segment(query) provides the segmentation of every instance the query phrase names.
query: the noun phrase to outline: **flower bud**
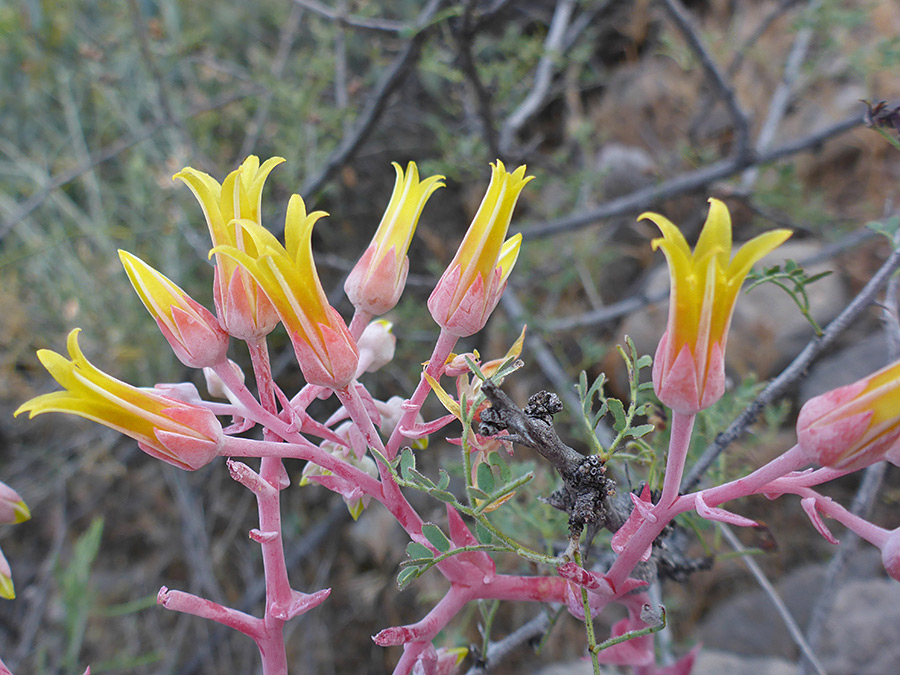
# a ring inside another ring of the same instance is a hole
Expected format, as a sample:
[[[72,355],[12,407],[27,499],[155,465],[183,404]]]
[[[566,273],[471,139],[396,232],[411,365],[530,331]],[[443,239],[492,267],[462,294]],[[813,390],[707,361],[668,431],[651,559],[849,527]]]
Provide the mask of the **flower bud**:
[[[31,515],[27,506],[17,492],[3,482],[0,482],[0,523],[13,524],[24,522],[30,519]]]

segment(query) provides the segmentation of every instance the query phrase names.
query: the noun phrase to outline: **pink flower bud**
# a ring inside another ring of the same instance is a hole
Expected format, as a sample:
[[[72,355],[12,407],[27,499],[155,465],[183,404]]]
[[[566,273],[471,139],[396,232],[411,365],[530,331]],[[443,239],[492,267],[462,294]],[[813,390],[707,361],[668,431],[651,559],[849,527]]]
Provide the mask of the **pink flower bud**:
[[[393,359],[396,345],[396,338],[391,331],[392,325],[389,321],[377,320],[367,325],[357,343],[360,356],[358,377],[364,372],[375,372],[387,364]]]
[[[228,335],[224,332],[211,312],[188,296],[184,291],[166,277],[135,256],[123,250],[119,250],[119,256],[131,282],[146,308],[154,318],[179,360],[189,367],[200,368],[216,365],[225,359],[228,346]]]
[[[486,194],[455,256],[437,284],[428,301],[428,308],[437,324],[453,335],[464,338],[482,329],[498,302],[517,258],[521,242],[520,233],[505,240],[514,207],[522,190],[531,177],[525,177],[525,166],[520,166],[511,174],[499,160],[492,167],[492,177]]]
[[[30,519],[31,515],[27,506],[17,492],[3,482],[0,482],[0,523],[13,524],[24,522]]]
[[[410,162],[405,175],[399,164],[394,163],[396,178],[393,194],[373,240],[348,277],[344,287],[347,295],[354,307],[374,316],[383,314],[395,306],[405,286],[409,265],[407,253],[420,216],[425,204],[432,193],[443,185],[443,176],[433,176],[420,182],[415,162]]]
[[[810,458],[822,465],[844,470],[856,470],[885,459],[900,466],[900,375],[900,361],[852,384],[841,387],[811,399],[801,409],[797,423],[798,443]]]

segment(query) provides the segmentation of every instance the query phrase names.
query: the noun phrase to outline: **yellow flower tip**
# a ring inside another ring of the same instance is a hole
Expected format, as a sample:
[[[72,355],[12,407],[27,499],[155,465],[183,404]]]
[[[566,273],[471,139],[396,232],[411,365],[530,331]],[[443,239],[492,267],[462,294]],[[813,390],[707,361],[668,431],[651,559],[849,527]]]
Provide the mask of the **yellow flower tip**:
[[[11,578],[1,573],[0,574],[0,597],[10,600],[15,599],[15,592],[13,582]]]
[[[14,523],[16,524],[28,521],[31,517],[30,510],[24,501],[19,501],[14,506],[15,518]]]

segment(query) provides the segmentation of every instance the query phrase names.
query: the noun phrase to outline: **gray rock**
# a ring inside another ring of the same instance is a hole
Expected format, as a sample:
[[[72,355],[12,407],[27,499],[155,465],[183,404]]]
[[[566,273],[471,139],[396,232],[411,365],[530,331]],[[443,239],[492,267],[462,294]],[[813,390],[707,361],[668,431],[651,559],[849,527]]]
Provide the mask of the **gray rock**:
[[[691,675],[796,675],[797,669],[796,664],[783,659],[772,657],[756,657],[746,656],[713,650],[702,649],[698,655]]]
[[[652,183],[657,172],[656,163],[647,151],[639,147],[626,145],[615,142],[610,142],[605,144],[598,154],[595,164],[596,170],[603,174],[601,184],[605,198],[609,199],[624,195]]]
[[[900,624],[900,584],[892,580],[874,579],[851,582],[838,591],[833,611],[826,624],[817,653],[829,675],[892,675],[900,672],[900,640],[897,635]]]

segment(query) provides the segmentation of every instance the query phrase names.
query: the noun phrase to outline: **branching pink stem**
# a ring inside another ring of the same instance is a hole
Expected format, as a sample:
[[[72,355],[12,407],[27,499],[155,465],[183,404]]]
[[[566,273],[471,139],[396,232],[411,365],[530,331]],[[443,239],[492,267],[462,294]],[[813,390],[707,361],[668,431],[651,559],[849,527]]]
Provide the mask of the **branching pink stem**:
[[[677,498],[680,484],[683,474],[690,443],[693,426],[696,415],[692,413],[688,414],[673,412],[668,456],[661,497],[658,504],[658,508],[663,509],[668,508]]]
[[[351,335],[354,339],[358,341],[366,327],[374,316],[357,308],[355,311],[348,328]]]
[[[457,337],[442,329],[434,348],[432,355],[416,389],[411,398],[404,403],[404,413],[392,434],[386,446],[386,455],[388,459],[393,459],[397,454],[404,440],[403,429],[414,427],[417,415],[430,391],[430,386],[425,378],[426,374],[438,381],[444,369],[446,361],[458,341]]]

